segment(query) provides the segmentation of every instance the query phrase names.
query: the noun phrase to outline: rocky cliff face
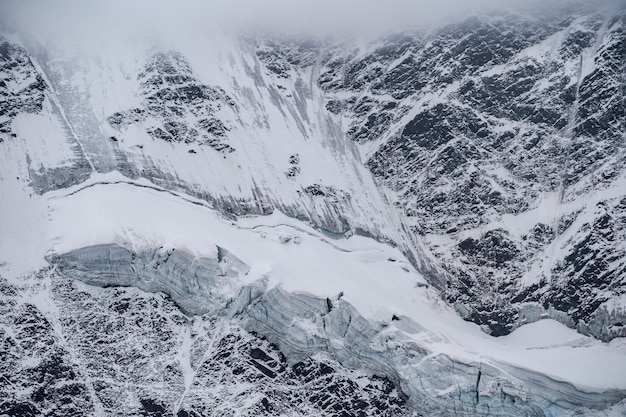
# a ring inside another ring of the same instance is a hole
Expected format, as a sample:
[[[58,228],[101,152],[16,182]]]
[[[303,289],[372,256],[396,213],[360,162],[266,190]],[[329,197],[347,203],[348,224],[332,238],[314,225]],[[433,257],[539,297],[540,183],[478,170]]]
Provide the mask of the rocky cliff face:
[[[278,211],[314,227],[330,240],[362,235],[395,246],[460,315],[494,336],[505,335],[523,324],[549,317],[606,342],[626,336],[626,13],[623,7],[604,12],[573,3],[550,11],[477,16],[426,31],[417,30],[359,43],[276,37],[217,38],[201,50],[182,46],[147,51],[133,45],[118,55],[81,55],[8,36],[0,39],[0,199],[4,211],[18,189],[41,199],[89,180],[104,186],[115,181],[93,179],[117,171],[135,187],[149,187],[216,210],[231,222],[248,215],[266,215]],[[52,269],[13,276],[10,263],[0,263],[1,344],[0,415],[216,415],[220,414],[340,415],[561,415],[582,410],[599,415],[625,397],[619,387],[599,394],[498,359],[486,364],[440,352],[415,335],[429,334],[413,319],[399,315],[382,324],[364,317],[352,304],[338,297],[294,293],[260,282],[232,284],[251,270],[237,255],[216,244],[212,257],[197,257],[179,249],[152,245],[137,250],[116,239],[59,253],[45,247]],[[38,217],[55,217],[50,207]]]
[[[318,82],[325,94],[327,110],[340,119],[346,135],[360,144],[372,175],[394,192],[393,203],[402,213],[404,224],[427,245],[442,267],[432,281],[464,317],[488,328],[495,335],[505,334],[529,317],[524,311],[545,312],[583,331],[605,340],[624,335],[623,308],[610,301],[622,298],[625,278],[623,203],[626,115],[624,74],[626,70],[624,9],[605,14],[593,13],[583,7],[549,11],[541,16],[505,15],[472,18],[428,32],[391,36],[371,48],[318,50],[323,63]],[[293,48],[287,47],[271,59],[262,47],[257,54],[269,70],[285,77],[285,67],[303,65],[293,61]]]

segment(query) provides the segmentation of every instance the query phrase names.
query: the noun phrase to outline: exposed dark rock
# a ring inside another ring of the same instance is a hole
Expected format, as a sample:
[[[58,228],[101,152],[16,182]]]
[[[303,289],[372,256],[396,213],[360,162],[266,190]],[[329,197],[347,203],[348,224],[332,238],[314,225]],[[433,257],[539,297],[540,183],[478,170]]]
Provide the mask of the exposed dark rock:
[[[153,55],[146,64],[145,69],[138,77],[140,81],[145,102],[144,107],[115,113],[108,118],[109,123],[120,130],[131,124],[146,120],[150,116],[161,121],[147,128],[147,132],[154,138],[170,142],[196,143],[209,146],[219,152],[228,153],[234,152],[234,148],[226,142],[227,132],[231,129],[218,118],[217,113],[220,109],[234,106],[234,101],[221,88],[204,85],[197,80],[188,63],[179,53],[173,52],[165,53],[161,52]]]
[[[18,45],[7,42],[0,37],[0,117],[0,141],[8,140],[16,136],[11,129],[11,123],[20,112],[37,113],[42,110],[47,86],[43,78],[35,68],[29,56],[28,52]]]
[[[548,8],[542,16],[506,15],[475,17],[428,32],[413,32],[384,39],[368,52],[332,48],[325,58],[318,82],[327,95],[326,109],[347,121],[346,133],[357,142],[378,141],[365,164],[380,181],[398,194],[396,205],[410,221],[413,232],[423,238],[447,271],[448,288],[441,288],[451,302],[460,303],[474,313],[465,317],[488,327],[499,334],[514,327],[520,294],[564,312],[576,323],[591,323],[606,299],[618,295],[624,257],[617,235],[623,235],[623,223],[613,222],[614,234],[603,235],[602,254],[596,249],[598,236],[557,243],[568,246],[570,254],[552,266],[551,277],[537,277],[543,284],[528,293],[517,287],[528,266],[545,262],[543,251],[569,229],[581,210],[553,213],[520,235],[487,226],[507,215],[516,216],[533,210],[549,193],[557,193],[563,202],[606,188],[624,171],[624,133],[626,129],[624,66],[625,17],[622,9],[609,17],[580,5]],[[451,245],[440,249],[438,235],[452,238]],[[601,337],[608,337],[592,325],[586,331]],[[607,223],[598,213],[591,228]],[[483,237],[476,239],[464,238],[466,230]]]

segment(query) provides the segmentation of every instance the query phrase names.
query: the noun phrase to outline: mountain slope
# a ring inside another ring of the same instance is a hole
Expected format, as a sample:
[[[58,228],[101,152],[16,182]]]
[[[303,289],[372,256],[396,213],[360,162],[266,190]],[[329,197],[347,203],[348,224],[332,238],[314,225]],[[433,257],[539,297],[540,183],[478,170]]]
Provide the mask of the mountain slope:
[[[572,8],[542,15],[505,15],[473,18],[430,32],[391,37],[370,49],[338,50],[328,55],[319,83],[326,93],[328,110],[340,116],[347,135],[362,144],[370,171],[396,193],[395,204],[404,213],[403,222],[422,238],[446,271],[434,282],[465,318],[488,327],[493,334],[504,334],[541,310],[587,333],[607,340],[623,334],[623,304],[613,302],[623,296],[625,268],[621,206],[624,195],[624,136],[626,132],[624,72],[626,68],[624,9],[606,15]]]
[[[482,15],[429,30],[417,30],[364,42],[304,40],[278,36],[238,37],[207,32],[150,46],[138,41],[84,50],[6,33],[0,43],[0,255],[2,391],[0,413],[27,415],[216,415],[220,414],[341,415],[609,415],[624,411],[624,295],[626,268],[625,78],[624,9],[601,12],[572,4],[555,12]]]

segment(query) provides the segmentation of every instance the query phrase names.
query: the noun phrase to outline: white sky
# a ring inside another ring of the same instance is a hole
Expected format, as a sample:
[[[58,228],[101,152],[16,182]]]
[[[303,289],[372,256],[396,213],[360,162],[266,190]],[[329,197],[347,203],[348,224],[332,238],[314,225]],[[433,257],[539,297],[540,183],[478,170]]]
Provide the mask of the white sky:
[[[351,33],[370,35],[374,32],[399,30],[409,25],[433,24],[443,20],[461,18],[474,12],[508,8],[546,7],[546,5],[565,4],[577,1],[587,5],[626,4],[624,0],[396,0],[190,0],[183,1],[163,0],[58,0],[54,1],[38,0],[1,0],[0,5],[0,21],[38,35],[46,39],[57,36],[80,37],[107,37],[121,33],[128,35],[176,32],[213,29],[234,31],[259,29],[303,32],[321,35],[332,33],[346,34]]]

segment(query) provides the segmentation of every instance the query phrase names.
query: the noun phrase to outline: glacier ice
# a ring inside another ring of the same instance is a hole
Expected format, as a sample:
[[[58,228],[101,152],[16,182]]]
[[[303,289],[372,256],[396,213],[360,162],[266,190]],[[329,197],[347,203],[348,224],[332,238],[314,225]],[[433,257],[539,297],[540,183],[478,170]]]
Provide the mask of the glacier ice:
[[[405,395],[411,408],[424,415],[458,415],[541,416],[572,415],[583,410],[588,413],[598,412],[622,401],[626,393],[619,389],[610,389],[600,393],[581,389],[570,383],[553,379],[546,375],[495,360],[480,362],[433,350],[427,343],[420,342],[420,337],[429,333],[411,318],[394,316],[390,322],[384,323],[367,320],[340,294],[325,298],[305,293],[291,293],[279,287],[268,288],[263,280],[244,285],[236,279],[250,270],[234,255],[218,247],[216,258],[197,258],[181,250],[145,249],[136,253],[116,244],[98,244],[48,258],[60,274],[95,286],[133,286],[145,291],[166,293],[185,313],[195,316],[233,318],[240,321],[242,328],[275,343],[292,366],[317,355],[326,355],[344,367],[387,378]]]
[[[247,273],[249,268],[225,249],[216,246],[216,258],[197,258],[181,250],[161,248],[142,251],[137,253],[116,244],[101,244],[78,249],[61,255],[51,257],[50,261],[64,273],[73,278],[91,285],[103,286],[133,286],[148,292],[162,292],[168,294],[185,313],[200,315],[208,313],[215,314],[226,307],[225,303],[229,299],[228,288],[236,289],[231,281],[239,276]]]

